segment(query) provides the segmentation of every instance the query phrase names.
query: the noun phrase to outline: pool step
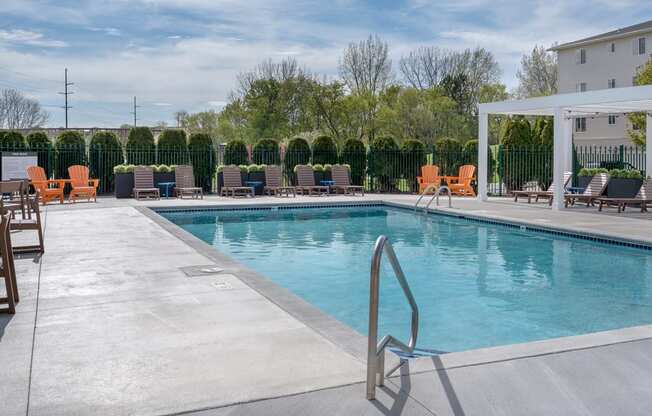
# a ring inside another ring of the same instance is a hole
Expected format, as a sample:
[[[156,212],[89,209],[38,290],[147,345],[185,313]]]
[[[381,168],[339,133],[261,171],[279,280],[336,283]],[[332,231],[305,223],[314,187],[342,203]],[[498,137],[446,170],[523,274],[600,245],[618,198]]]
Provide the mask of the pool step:
[[[389,377],[397,370],[412,359],[424,358],[437,356],[447,352],[438,350],[430,349],[426,349],[414,348],[412,352],[410,353],[397,348],[389,347],[387,349],[391,352],[395,354],[399,359],[399,363],[388,371],[385,376]]]

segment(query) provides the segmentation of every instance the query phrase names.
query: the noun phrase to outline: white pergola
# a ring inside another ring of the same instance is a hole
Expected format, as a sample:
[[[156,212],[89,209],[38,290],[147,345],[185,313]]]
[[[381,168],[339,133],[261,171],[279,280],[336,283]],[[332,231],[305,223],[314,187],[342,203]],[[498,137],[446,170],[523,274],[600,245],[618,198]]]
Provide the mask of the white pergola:
[[[652,169],[652,85],[622,88],[618,88],[524,99],[480,104],[479,111],[478,200],[487,201],[488,163],[488,118],[489,114],[500,115],[548,116],[554,116],[554,146],[553,181],[557,184],[562,183],[564,171],[572,171],[572,148],[573,120],[582,117],[600,117],[639,112],[647,114],[646,144],[646,167],[648,177]],[[556,185],[552,209],[562,209],[564,205],[564,188]]]

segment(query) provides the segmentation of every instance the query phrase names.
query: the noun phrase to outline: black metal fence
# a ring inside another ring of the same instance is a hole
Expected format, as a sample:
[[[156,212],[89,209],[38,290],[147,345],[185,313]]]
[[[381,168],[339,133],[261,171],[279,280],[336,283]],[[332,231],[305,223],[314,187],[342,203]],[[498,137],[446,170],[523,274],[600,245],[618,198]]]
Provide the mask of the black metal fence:
[[[68,178],[67,169],[70,165],[81,164],[89,166],[92,177],[100,180],[100,193],[111,193],[114,189],[114,167],[121,164],[159,164],[161,160],[173,164],[189,164],[193,166],[197,186],[202,186],[207,192],[216,192],[218,187],[217,166],[229,161],[248,166],[242,170],[262,170],[254,165],[252,155],[248,152],[236,155],[228,154],[211,147],[201,150],[166,151],[164,159],[154,146],[140,149],[131,148],[127,151],[121,147],[81,146],[54,146],[46,143],[29,147],[0,147],[0,152],[31,151],[37,153],[39,166],[43,167],[50,178]],[[297,152],[282,152],[259,156],[256,160],[280,162],[287,183],[294,183],[294,169],[297,164],[307,164],[315,160],[330,162],[320,166],[314,165],[315,169],[328,172],[329,164],[348,164],[351,168],[351,179],[354,184],[364,185],[368,192],[412,193],[418,190],[417,178],[423,164],[434,164],[440,167],[440,175],[456,175],[462,165],[469,164],[477,166],[477,151],[438,152],[430,149],[425,151],[378,150],[362,152],[343,152],[339,154],[313,154],[309,151]],[[488,190],[491,195],[508,195],[514,190],[535,186],[544,189],[551,184],[553,171],[553,150],[550,146],[514,147],[495,145],[488,150]],[[575,175],[582,168],[634,169],[646,174],[645,149],[629,146],[600,147],[596,146],[575,146],[573,155]]]

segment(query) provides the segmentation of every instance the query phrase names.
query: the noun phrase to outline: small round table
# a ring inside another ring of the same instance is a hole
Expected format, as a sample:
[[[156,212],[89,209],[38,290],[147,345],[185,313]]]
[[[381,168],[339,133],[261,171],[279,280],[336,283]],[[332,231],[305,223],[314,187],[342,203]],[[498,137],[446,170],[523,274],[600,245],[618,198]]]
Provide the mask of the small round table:
[[[162,194],[166,199],[171,197],[172,190],[175,184],[175,182],[161,182],[157,184],[160,189],[161,187]]]
[[[246,180],[245,185],[254,189],[254,194],[257,195],[262,195],[262,188],[263,182],[261,181],[247,181]]]

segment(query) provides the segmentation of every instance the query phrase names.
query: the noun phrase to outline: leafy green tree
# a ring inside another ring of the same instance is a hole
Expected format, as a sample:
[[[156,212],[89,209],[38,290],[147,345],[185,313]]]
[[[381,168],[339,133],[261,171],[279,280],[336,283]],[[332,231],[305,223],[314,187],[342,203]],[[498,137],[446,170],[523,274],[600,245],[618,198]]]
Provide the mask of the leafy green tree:
[[[646,144],[646,117],[645,113],[634,113],[627,115],[632,127],[627,130],[630,140],[633,144],[644,148]],[[636,75],[634,84],[638,86],[647,85],[652,85],[652,60],[650,60]]]
[[[189,163],[187,141],[187,137],[185,131],[180,129],[165,129],[160,135],[158,139],[157,150],[159,164],[172,165],[183,165]]]
[[[323,135],[314,139],[312,145],[312,160],[313,164],[333,164],[337,163],[338,157],[337,147],[334,141],[330,136]]]
[[[416,177],[420,175],[421,167],[426,164],[426,151],[424,143],[418,140],[410,139],[404,141],[401,146],[402,160],[402,175],[409,187],[411,192],[415,192],[418,191],[418,183]]]
[[[438,166],[441,174],[446,175],[457,175],[463,160],[462,145],[460,141],[456,139],[443,137],[438,140],[437,141],[434,146],[433,159],[433,163]]]
[[[369,155],[368,160],[370,176],[374,182],[374,188],[382,192],[390,192],[396,190],[396,182],[400,175],[400,166],[401,152],[394,138],[387,136],[380,136],[373,140],[370,145]]]
[[[225,165],[248,165],[248,153],[246,145],[244,141],[235,139],[227,143],[225,147],[224,160]]]
[[[85,140],[79,132],[72,130],[68,130],[59,135],[55,144],[56,155],[55,164],[55,174],[57,178],[68,178],[68,167],[75,165],[87,165]]]
[[[26,139],[30,151],[37,152],[38,165],[44,169],[48,178],[50,178],[52,174],[54,162],[53,157],[53,147],[52,142],[44,132],[38,131],[29,134]]]
[[[134,127],[129,132],[126,148],[127,163],[134,165],[153,165],[156,161],[156,148],[153,134],[148,127]]]
[[[27,144],[24,137],[20,132],[14,131],[10,131],[6,132],[0,132],[0,150],[15,151],[23,151],[27,149]]]
[[[286,171],[291,178],[293,177],[294,169],[296,165],[303,165],[309,163],[311,155],[311,150],[307,141],[303,138],[299,137],[295,137],[289,141],[285,154],[284,162]]]
[[[252,155],[253,160],[255,164],[278,165],[280,164],[280,160],[279,145],[277,141],[273,139],[261,139],[254,145]]]
[[[340,163],[350,165],[352,184],[359,185],[363,185],[367,166],[367,152],[364,143],[358,139],[348,139],[343,144],[341,148],[340,159]]]
[[[191,135],[197,133],[201,133],[206,134],[210,137],[215,137],[218,135],[219,125],[219,113],[213,110],[209,110],[191,114],[186,113],[182,111],[175,113],[179,125]]]
[[[215,175],[217,167],[217,153],[213,144],[212,137],[206,133],[194,133],[190,135],[188,145],[188,151],[193,170],[196,186],[202,187],[206,192],[211,189],[212,180]]]
[[[540,179],[542,173],[533,168],[536,164],[537,160],[545,155],[544,151],[538,143],[534,141],[531,127],[529,121],[522,117],[513,117],[504,119],[501,129],[501,146],[499,152],[499,173],[508,190],[520,190],[525,182]],[[543,127],[539,128],[542,132]]]
[[[105,131],[100,131],[95,133],[91,139],[89,149],[89,168],[91,177],[99,179],[101,188],[105,190],[113,189],[114,181],[114,167],[124,163],[124,159],[122,146],[118,138],[113,132]]]

